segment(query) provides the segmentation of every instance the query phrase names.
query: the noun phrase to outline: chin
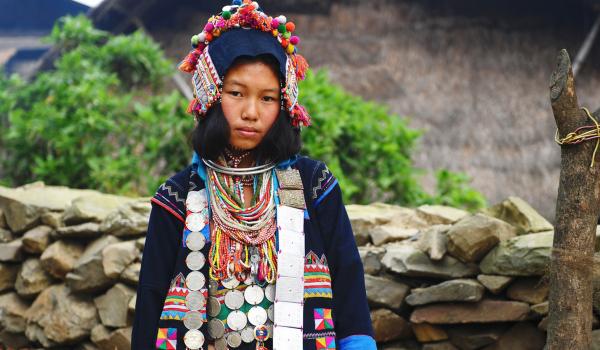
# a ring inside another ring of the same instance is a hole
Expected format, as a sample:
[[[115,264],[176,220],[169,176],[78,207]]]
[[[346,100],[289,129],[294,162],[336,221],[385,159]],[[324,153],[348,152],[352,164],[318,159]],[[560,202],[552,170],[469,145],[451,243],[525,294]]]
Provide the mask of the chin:
[[[236,142],[232,142],[231,145],[236,148],[242,150],[250,150],[256,148],[258,145],[258,143],[254,142],[242,141],[238,141]]]

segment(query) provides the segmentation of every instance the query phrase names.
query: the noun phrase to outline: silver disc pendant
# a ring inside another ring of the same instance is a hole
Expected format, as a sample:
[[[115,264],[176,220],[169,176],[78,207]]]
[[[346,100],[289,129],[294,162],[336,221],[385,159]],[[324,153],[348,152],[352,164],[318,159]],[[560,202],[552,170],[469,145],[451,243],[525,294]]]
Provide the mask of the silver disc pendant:
[[[245,289],[244,294],[245,299],[249,304],[253,305],[257,305],[261,303],[263,301],[264,297],[264,293],[262,289],[262,288],[257,285],[252,285]]]
[[[187,295],[185,300],[186,306],[190,311],[197,311],[201,309],[202,309],[205,304],[206,300],[202,292],[198,291],[189,291]]]
[[[242,340],[241,336],[239,332],[231,332],[227,335],[226,340],[228,345],[232,348],[236,348],[240,346],[242,342]]]
[[[220,338],[215,340],[215,350],[227,350],[227,344],[225,339],[224,338]]]
[[[207,190],[203,189],[199,191],[189,191],[186,200],[186,207],[188,211],[195,212],[200,212],[204,209],[208,207],[208,204],[206,196],[206,191]]]
[[[206,260],[204,254],[198,251],[193,251],[188,254],[186,258],[186,263],[187,267],[191,270],[200,270],[205,264]]]
[[[247,317],[243,312],[239,310],[231,311],[227,318],[227,324],[232,330],[237,331],[241,331],[247,324]]]
[[[207,312],[209,316],[214,317],[215,317],[220,313],[221,309],[221,305],[219,301],[216,297],[209,297],[207,307]]]
[[[208,335],[214,339],[222,338],[225,332],[225,327],[222,321],[218,319],[214,318],[208,323]]]
[[[197,291],[204,287],[206,281],[204,276],[201,272],[197,271],[191,271],[186,277],[185,282],[188,289],[192,291]]]
[[[269,301],[274,302],[275,298],[275,293],[276,289],[274,284],[270,284],[266,286],[265,291],[264,289],[265,296]]]
[[[270,305],[267,311],[268,319],[273,322],[274,320],[274,304],[273,304],[271,305]]]
[[[183,318],[183,322],[186,328],[189,329],[197,329],[201,327],[203,322],[203,318],[201,313],[197,311],[188,311]]]
[[[245,279],[243,284],[250,285],[254,284],[254,277],[249,273]]]
[[[239,286],[240,282],[237,278],[233,277],[229,277],[231,278],[223,279],[221,282],[224,287],[228,289],[233,289]]]
[[[205,247],[206,242],[206,238],[204,236],[201,232],[191,232],[187,235],[186,240],[186,245],[189,249],[193,251],[198,251]]]
[[[265,309],[259,306],[254,306],[249,310],[248,315],[248,320],[252,325],[256,326],[265,324],[267,320],[267,313]]]
[[[254,342],[254,327],[250,326],[247,326],[240,332],[242,340],[245,343],[251,343],[253,340]]]
[[[225,296],[225,304],[228,308],[232,310],[236,310],[240,308],[244,303],[244,294],[238,290],[232,290],[227,292]]]
[[[204,343],[205,340],[204,335],[198,330],[194,329],[186,332],[184,336],[184,342],[187,347],[191,350],[196,350],[201,348]]]
[[[217,294],[218,288],[218,283],[216,280],[210,279],[208,285],[210,295],[214,295]]]
[[[202,213],[192,213],[188,215],[187,216],[185,222],[186,227],[191,231],[196,232],[197,232],[201,231],[204,227],[206,223],[205,219],[205,215]]]

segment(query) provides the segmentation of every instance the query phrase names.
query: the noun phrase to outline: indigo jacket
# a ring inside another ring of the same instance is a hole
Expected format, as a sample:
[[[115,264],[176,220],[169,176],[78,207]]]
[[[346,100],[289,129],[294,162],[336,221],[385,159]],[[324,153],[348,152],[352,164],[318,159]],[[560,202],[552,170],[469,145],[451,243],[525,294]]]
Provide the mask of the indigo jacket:
[[[307,350],[333,349],[348,350],[376,350],[365,290],[363,266],[357,249],[349,219],[342,201],[342,193],[336,180],[324,163],[301,156],[297,156],[277,165],[283,168],[289,166],[299,170],[303,182],[306,207],[304,224],[305,236],[305,268],[303,348]],[[132,350],[146,350],[160,348],[182,350],[186,349],[183,339],[186,329],[181,320],[164,312],[163,307],[173,279],[180,273],[186,274],[190,272],[185,264],[186,250],[182,243],[185,214],[185,201],[188,191],[202,189],[205,185],[205,168],[195,155],[193,164],[170,178],[161,185],[152,199],[152,207],[143,255],[138,288],[132,339]],[[255,343],[243,344],[238,349],[255,349]],[[317,271],[319,276],[318,283],[306,283],[316,279]],[[201,329],[207,340],[206,324]],[[208,265],[202,271],[207,277]],[[207,254],[209,244],[202,251]],[[271,341],[266,344],[271,349]]]

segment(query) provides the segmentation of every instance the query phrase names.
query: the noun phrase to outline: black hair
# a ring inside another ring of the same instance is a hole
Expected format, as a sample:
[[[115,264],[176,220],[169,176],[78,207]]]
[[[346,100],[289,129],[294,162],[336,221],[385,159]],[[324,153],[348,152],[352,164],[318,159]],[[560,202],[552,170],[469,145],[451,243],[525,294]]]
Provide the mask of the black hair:
[[[230,127],[225,117],[220,103],[215,103],[207,112],[205,116],[199,119],[196,127],[193,131],[191,139],[193,148],[201,158],[216,161],[228,144],[230,136]],[[279,115],[270,129],[255,150],[255,157],[262,162],[267,161],[279,162],[288,159],[300,151],[302,144],[299,127],[293,127],[288,111],[281,109]],[[243,56],[236,59],[231,67],[244,63],[261,62],[269,66],[278,77],[283,81],[279,73],[278,62],[272,55],[261,55],[254,57]]]

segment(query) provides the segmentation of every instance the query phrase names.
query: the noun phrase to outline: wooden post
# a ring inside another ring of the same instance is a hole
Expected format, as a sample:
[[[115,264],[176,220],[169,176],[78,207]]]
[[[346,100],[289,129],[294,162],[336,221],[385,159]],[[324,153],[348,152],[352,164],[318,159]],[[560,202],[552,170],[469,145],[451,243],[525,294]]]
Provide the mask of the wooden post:
[[[586,350],[591,348],[592,312],[592,271],[596,226],[600,212],[600,160],[590,169],[590,164],[595,143],[595,139],[575,145],[561,145],[561,166],[556,211],[555,230],[552,257],[549,273],[550,288],[547,345],[547,350],[562,350],[569,349]],[[552,108],[560,138],[579,127],[593,123],[580,108],[576,93],[570,58],[566,50],[561,50],[558,56],[557,66],[551,78],[550,95]],[[599,120],[597,112],[595,118]]]

